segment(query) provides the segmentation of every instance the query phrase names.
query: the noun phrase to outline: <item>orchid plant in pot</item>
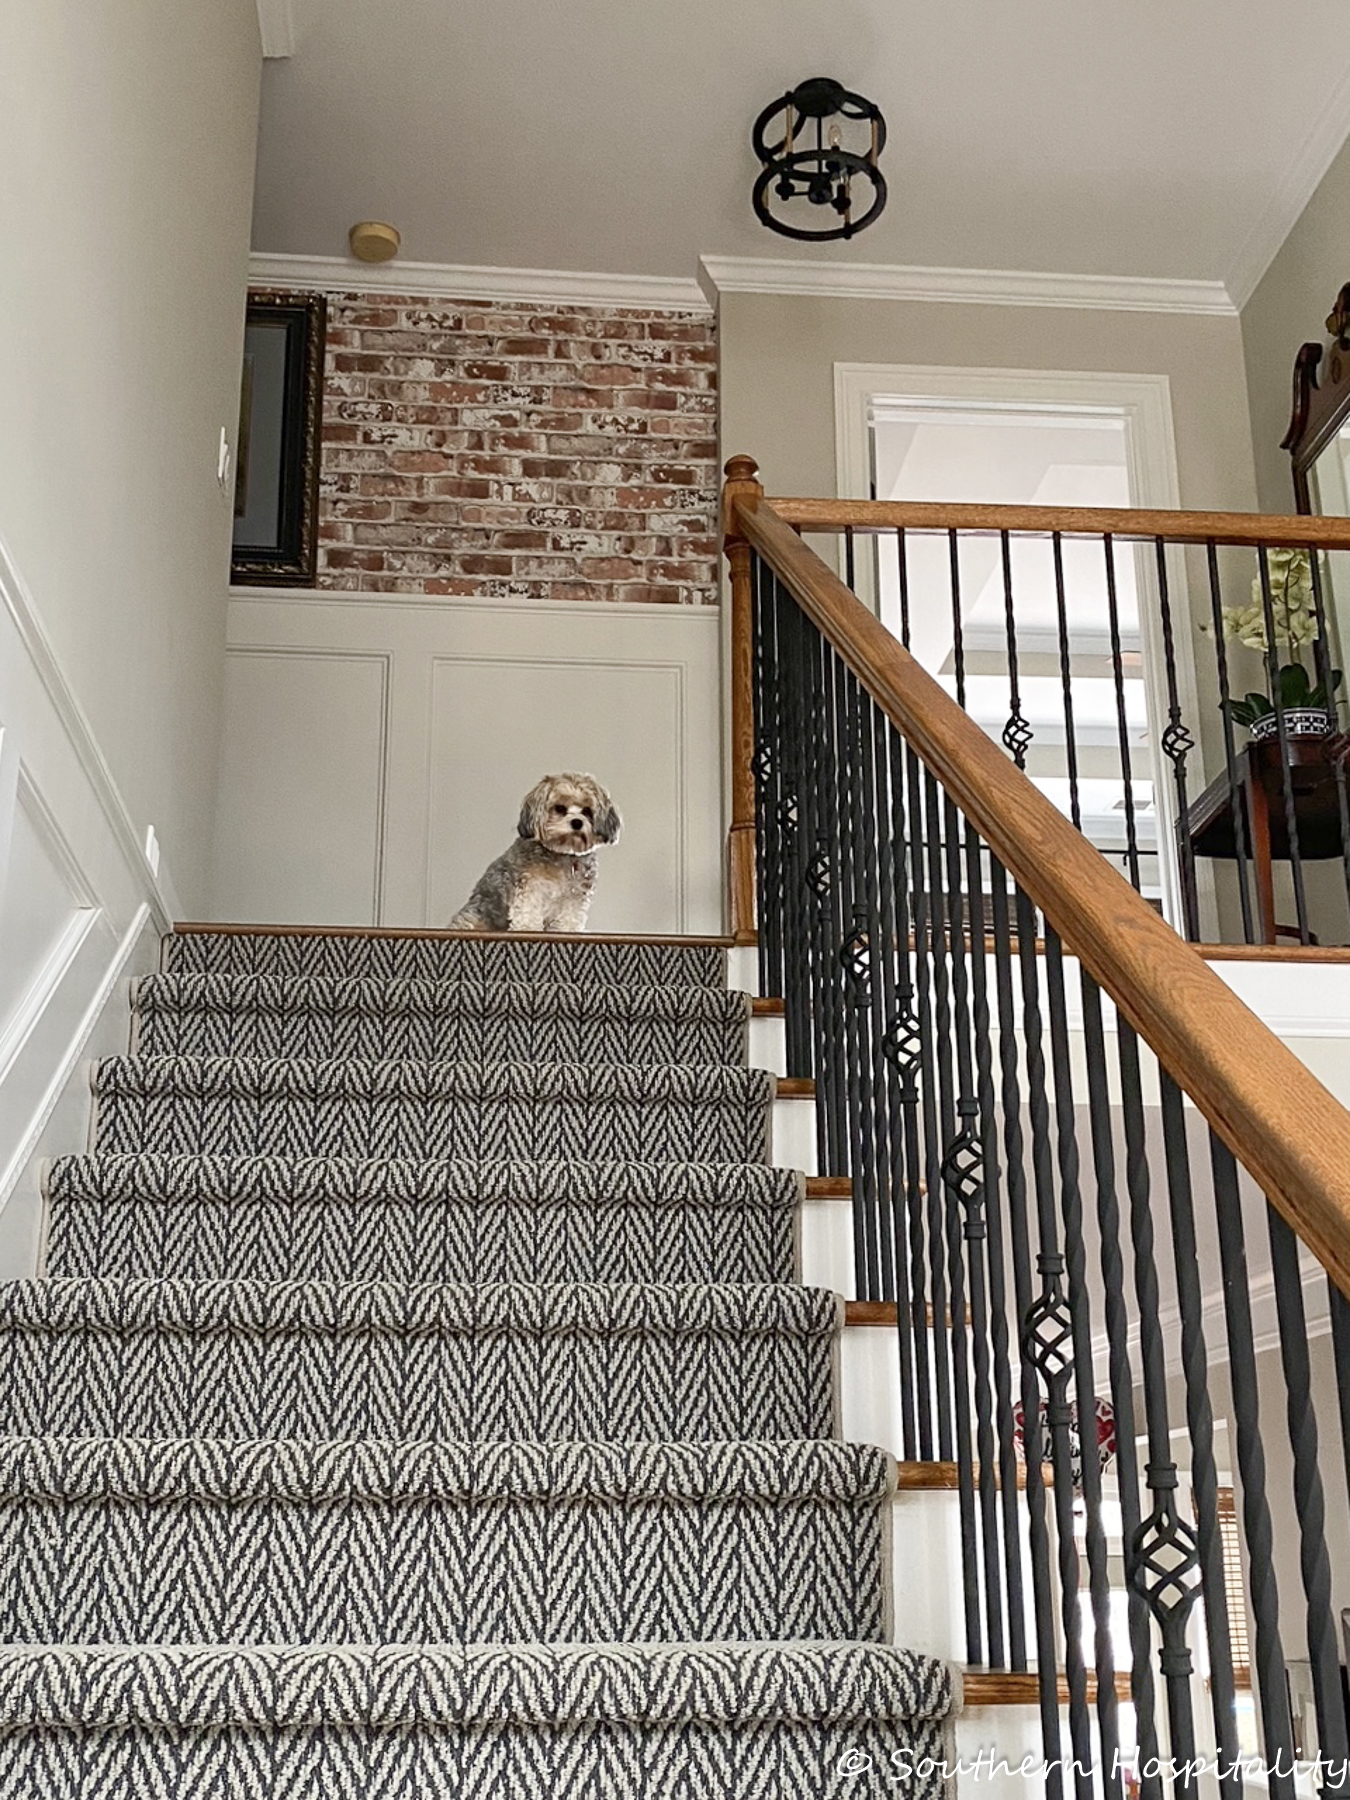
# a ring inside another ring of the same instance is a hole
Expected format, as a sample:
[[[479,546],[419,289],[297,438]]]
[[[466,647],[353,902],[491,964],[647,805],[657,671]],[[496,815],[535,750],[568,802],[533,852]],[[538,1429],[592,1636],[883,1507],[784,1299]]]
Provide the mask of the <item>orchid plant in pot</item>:
[[[1330,669],[1330,694],[1326,682],[1308,671],[1298,652],[1315,645],[1320,635],[1310,553],[1300,548],[1275,548],[1266,553],[1271,608],[1268,619],[1261,577],[1253,579],[1251,605],[1222,609],[1225,637],[1266,657],[1268,681],[1270,643],[1269,624],[1273,624],[1276,650],[1292,652],[1290,659],[1276,665],[1272,692],[1254,691],[1221,703],[1231,722],[1246,728],[1253,743],[1275,738],[1279,729],[1277,703],[1287,737],[1327,737],[1337,731],[1333,696],[1342,683],[1342,671]]]

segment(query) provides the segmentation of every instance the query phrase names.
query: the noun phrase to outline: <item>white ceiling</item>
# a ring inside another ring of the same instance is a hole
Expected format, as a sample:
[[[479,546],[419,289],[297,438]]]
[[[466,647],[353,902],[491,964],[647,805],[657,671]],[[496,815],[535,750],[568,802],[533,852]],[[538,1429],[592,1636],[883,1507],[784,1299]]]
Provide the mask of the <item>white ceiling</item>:
[[[289,0],[293,55],[265,64],[254,244],[262,252],[342,256],[350,223],[371,216],[398,224],[411,261],[692,277],[700,254],[1224,281],[1241,304],[1350,129],[1350,48],[1342,0],[1302,0],[1297,9],[1247,0],[792,0]],[[748,138],[756,112],[798,80],[827,73],[879,102],[891,132],[882,163],[892,194],[884,218],[850,245],[798,246],[758,225],[748,201],[757,166]]]

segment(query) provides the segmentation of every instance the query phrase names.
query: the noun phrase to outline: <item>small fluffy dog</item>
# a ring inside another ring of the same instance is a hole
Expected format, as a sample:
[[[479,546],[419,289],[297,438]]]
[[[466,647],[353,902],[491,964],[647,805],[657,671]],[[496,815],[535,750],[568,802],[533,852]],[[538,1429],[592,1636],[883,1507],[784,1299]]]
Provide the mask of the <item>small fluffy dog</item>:
[[[494,931],[584,931],[596,877],[596,846],[613,844],[619,837],[622,821],[609,795],[590,775],[568,772],[543,777],[522,800],[517,841],[483,873],[463,908],[450,920],[450,929]]]

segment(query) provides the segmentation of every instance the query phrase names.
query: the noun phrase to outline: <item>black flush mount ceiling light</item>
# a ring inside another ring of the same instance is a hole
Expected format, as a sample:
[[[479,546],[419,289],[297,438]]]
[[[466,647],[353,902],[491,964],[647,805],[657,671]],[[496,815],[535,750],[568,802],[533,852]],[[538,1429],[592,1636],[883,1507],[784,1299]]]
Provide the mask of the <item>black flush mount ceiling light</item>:
[[[809,241],[849,239],[875,221],[886,205],[887,186],[876,164],[886,140],[886,124],[877,105],[826,77],[811,78],[766,108],[755,122],[751,141],[763,166],[751,197],[756,215],[769,228],[791,238]],[[811,225],[809,208],[826,209],[816,225]]]

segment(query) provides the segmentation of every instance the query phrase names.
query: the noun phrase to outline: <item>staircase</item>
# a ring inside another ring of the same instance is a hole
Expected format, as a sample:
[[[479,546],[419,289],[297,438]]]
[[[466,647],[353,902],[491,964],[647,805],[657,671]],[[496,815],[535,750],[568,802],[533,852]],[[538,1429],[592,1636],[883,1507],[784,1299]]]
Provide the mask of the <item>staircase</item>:
[[[92,1151],[52,1166],[46,1279],[0,1289],[0,1541],[0,1793],[30,1800],[346,1800],[346,1796],[813,1797],[857,1787],[849,1771],[944,1755],[954,1686],[945,1664],[891,1646],[889,1535],[896,1467],[885,1452],[836,1440],[840,1300],[795,1283],[795,1218],[802,1180],[769,1163],[774,1077],[745,1067],[749,1000],[725,990],[725,951],[716,943],[197,930],[167,940],[163,970],[135,990],[132,1054],[97,1066]],[[938,1772],[912,1778],[909,1796],[943,1792]]]

